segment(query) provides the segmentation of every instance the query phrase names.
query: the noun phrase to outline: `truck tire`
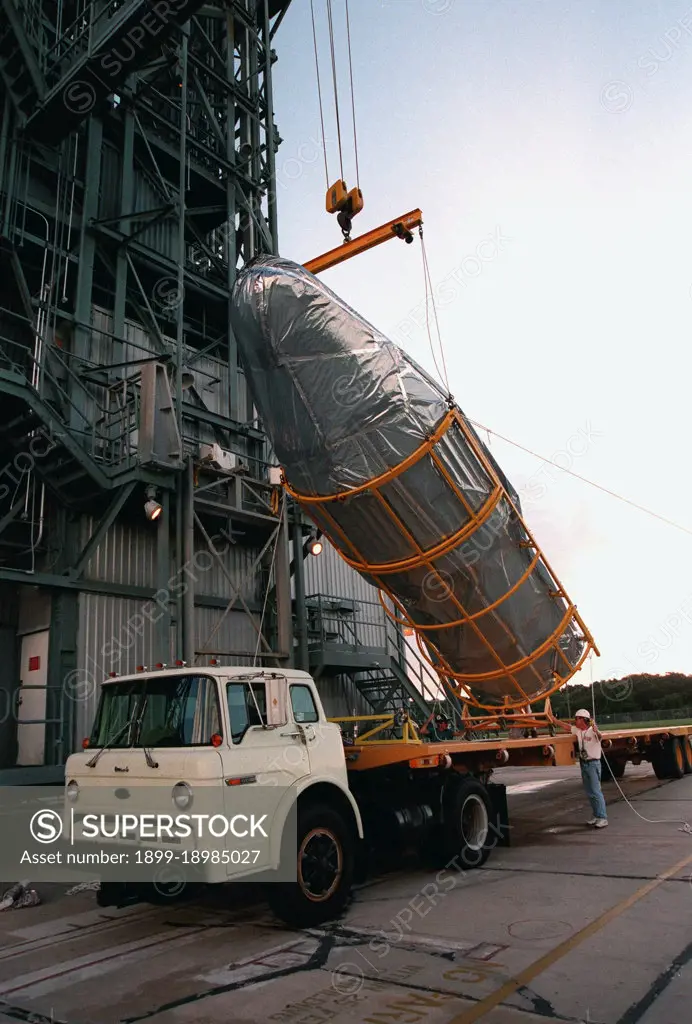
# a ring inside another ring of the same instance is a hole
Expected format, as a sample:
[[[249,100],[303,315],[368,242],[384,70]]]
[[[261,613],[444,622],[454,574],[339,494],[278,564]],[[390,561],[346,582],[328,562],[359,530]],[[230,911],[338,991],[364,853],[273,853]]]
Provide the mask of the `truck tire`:
[[[692,774],[692,737],[688,736],[680,737],[680,739],[683,749],[685,765],[685,774]]]
[[[682,745],[677,737],[671,737],[661,746],[657,745],[652,752],[651,763],[658,779],[681,779],[685,773],[685,755]]]
[[[625,772],[627,762],[621,759],[601,757],[601,776],[602,782],[608,782],[613,780],[622,778]]]
[[[355,841],[349,825],[338,812],[326,806],[314,804],[298,809],[297,836],[297,850],[293,850],[292,855],[297,858],[297,883],[271,883],[267,887],[267,900],[274,914],[291,927],[311,927],[333,919],[343,912],[350,898],[355,866]]]
[[[461,779],[446,787],[443,797],[444,819],[442,825],[440,851],[445,866],[462,870],[480,867],[487,859],[491,850],[497,843],[497,839],[491,827],[492,815],[492,803],[485,787],[475,779]]]

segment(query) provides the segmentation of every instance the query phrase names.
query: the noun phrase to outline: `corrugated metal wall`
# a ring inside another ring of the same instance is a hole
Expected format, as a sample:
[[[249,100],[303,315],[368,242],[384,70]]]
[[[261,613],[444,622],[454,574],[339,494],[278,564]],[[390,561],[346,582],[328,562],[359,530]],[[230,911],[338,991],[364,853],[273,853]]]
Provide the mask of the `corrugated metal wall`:
[[[102,148],[101,171],[101,185],[99,193],[99,218],[116,218],[120,213],[120,200],[122,188],[122,151],[106,142]],[[159,220],[139,234],[138,242],[171,259],[177,259],[177,223],[169,218]],[[161,193],[154,188],[141,173],[134,171],[134,214],[161,208],[162,203]]]
[[[223,569],[202,540],[197,542],[194,559],[194,566],[190,573],[197,593],[224,599],[230,599],[235,589],[240,585],[240,593],[247,602],[259,602],[264,598],[262,577],[257,570],[251,575],[249,571],[257,557],[260,549],[237,544],[228,546],[225,551],[218,542],[215,546],[223,564]]]
[[[327,717],[342,717],[356,715],[367,715],[372,713],[372,708],[348,677],[339,677],[334,679],[321,679],[317,680],[317,686]]]
[[[80,693],[89,695],[76,703],[76,737],[81,738],[89,732],[95,711],[101,682],[113,671],[123,674],[135,671],[138,664],[154,665],[161,655],[155,649],[155,629],[144,613],[147,602],[111,596],[81,593],[79,599],[79,618],[77,652],[77,663],[82,674]]]
[[[85,578],[135,586],[156,587],[156,525],[152,525],[151,529],[141,528],[121,521],[114,524],[110,529],[87,565],[84,574]],[[83,549],[99,523],[94,518],[84,517],[81,524],[81,542]]]
[[[167,654],[157,648],[156,618],[150,602],[82,592],[79,602],[78,662],[87,683],[88,699],[78,702],[75,738],[80,739],[89,728],[94,714],[101,681],[112,671],[123,674],[134,671],[138,664],[153,665],[159,660],[174,661],[173,642]],[[85,569],[86,579],[156,588],[156,533],[149,526],[116,522]],[[376,605],[377,592],[343,562],[328,544],[319,557],[306,559],[307,593],[341,597],[360,602],[373,602],[367,613],[375,615],[383,627],[386,621],[385,613]],[[194,609],[198,648],[217,656],[216,652],[233,650],[255,652],[258,634],[244,612],[233,610],[223,617],[223,610],[199,606]],[[237,545],[222,553],[224,566],[236,586],[244,577],[241,594],[256,607],[264,600],[263,581],[260,573],[248,574],[258,550]],[[328,715],[367,714],[371,709],[349,679],[320,679],[319,689]],[[224,599],[232,597],[232,584],[202,543],[197,548],[193,567],[190,572],[197,593]],[[218,656],[221,663],[253,664],[252,656]],[[94,521],[85,517],[81,529],[82,544],[86,543],[95,525]],[[383,632],[381,628],[364,635],[364,642],[381,645]],[[171,565],[170,580],[183,579]]]
[[[168,651],[161,651],[158,646],[157,621],[161,616],[150,600],[138,600],[82,592],[79,599],[78,644],[78,665],[85,678],[79,693],[89,692],[89,698],[78,703],[75,739],[80,740],[93,719],[100,683],[112,670],[122,674],[134,671],[139,664],[152,665],[159,661],[172,663],[176,657],[173,635]],[[245,601],[256,609],[264,600],[263,577],[259,572],[248,573],[260,550],[239,545],[228,545],[226,550],[218,548],[225,572],[202,541],[197,543],[193,564],[180,571],[171,563],[166,584],[172,602],[187,580],[198,595],[230,600],[237,585]],[[85,579],[157,589],[156,568],[156,525],[144,523],[140,525],[121,521],[112,526],[85,570]],[[224,609],[197,606],[195,610],[196,647],[211,652],[234,650],[255,652],[258,634],[244,612],[234,610],[223,616]],[[81,540],[84,547],[96,524],[95,519],[84,517],[81,524]],[[252,664],[252,657],[218,657],[221,663]]]
[[[248,616],[243,611],[232,611],[222,618],[223,612],[213,609],[197,607],[195,613],[196,630],[198,639],[197,649],[209,652],[210,656],[217,656],[220,664],[229,664],[252,665],[254,659],[249,656],[228,656],[219,652],[231,650],[246,651],[250,656],[256,649],[258,636]],[[205,658],[201,654],[197,664],[204,664]]]
[[[370,602],[378,602],[377,590],[369,584],[343,560],[334,548],[323,538],[324,548],[319,556],[305,558],[305,585],[306,595],[317,594],[325,594]]]

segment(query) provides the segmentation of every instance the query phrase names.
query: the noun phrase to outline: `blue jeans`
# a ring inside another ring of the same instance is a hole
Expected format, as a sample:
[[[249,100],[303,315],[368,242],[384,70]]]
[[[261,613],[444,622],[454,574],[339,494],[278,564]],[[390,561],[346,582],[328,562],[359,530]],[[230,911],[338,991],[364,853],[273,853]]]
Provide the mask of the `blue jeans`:
[[[585,762],[581,762],[581,771],[583,784],[591,805],[592,810],[595,817],[603,819],[607,818],[606,804],[602,792],[600,783],[601,779],[601,764],[600,760]]]

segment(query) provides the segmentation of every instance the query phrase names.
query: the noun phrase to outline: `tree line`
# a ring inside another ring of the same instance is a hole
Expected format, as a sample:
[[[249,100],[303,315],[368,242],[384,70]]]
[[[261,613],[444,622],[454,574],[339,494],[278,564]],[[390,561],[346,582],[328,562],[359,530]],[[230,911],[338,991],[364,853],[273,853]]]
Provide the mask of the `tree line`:
[[[659,675],[645,674],[635,674],[618,679],[611,678],[594,682],[595,706],[596,717],[639,711],[655,711],[692,707],[692,675],[674,672]],[[576,710],[582,707],[592,711],[592,685],[578,685],[568,684],[550,697],[553,713],[558,717],[573,717]],[[542,710],[542,703],[533,707],[534,711]]]

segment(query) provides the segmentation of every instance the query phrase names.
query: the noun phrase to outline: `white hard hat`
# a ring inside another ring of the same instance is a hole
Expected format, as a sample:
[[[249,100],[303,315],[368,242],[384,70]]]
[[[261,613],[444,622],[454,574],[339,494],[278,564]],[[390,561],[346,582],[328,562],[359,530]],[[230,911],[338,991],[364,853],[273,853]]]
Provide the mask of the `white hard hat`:
[[[579,709],[575,714],[575,718],[584,718],[590,720],[591,716],[590,711],[583,709]]]

